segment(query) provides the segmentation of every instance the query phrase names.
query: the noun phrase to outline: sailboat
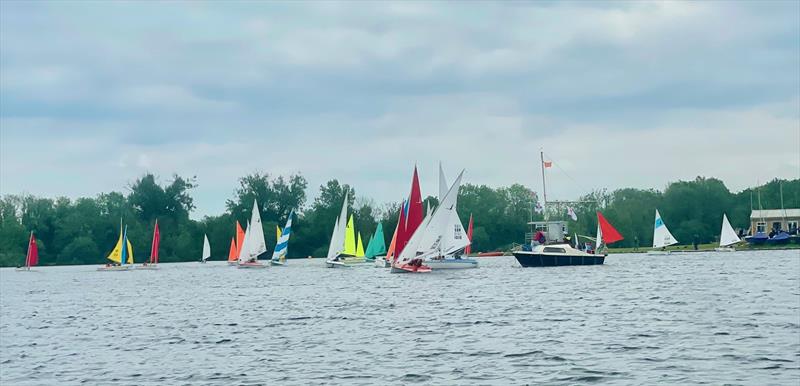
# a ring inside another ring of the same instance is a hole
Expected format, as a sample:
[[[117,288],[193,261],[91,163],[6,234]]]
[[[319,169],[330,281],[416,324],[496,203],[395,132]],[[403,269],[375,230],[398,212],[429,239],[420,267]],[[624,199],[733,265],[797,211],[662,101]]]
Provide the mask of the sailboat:
[[[426,264],[433,269],[454,269],[477,268],[478,264],[477,260],[461,256],[462,252],[472,243],[465,233],[461,221],[457,213],[457,199],[458,191],[456,191],[453,207],[441,209],[448,211],[445,225],[439,229],[438,242],[438,249],[439,253],[426,259]],[[442,201],[447,193],[446,189],[447,185],[443,170],[440,163],[439,168],[439,196]]]
[[[362,245],[360,233],[355,231],[353,214],[350,215],[345,231],[344,249],[341,253],[341,258],[340,260],[346,264],[358,264],[365,263],[363,244]]]
[[[723,213],[722,225],[721,230],[719,247],[715,248],[715,251],[720,252],[734,252],[735,248],[732,245],[740,242],[740,239],[731,225],[725,213]]]
[[[122,220],[120,223],[120,236],[114,248],[106,258],[113,263],[106,264],[105,266],[98,268],[98,271],[120,271],[129,270],[134,261],[133,254],[133,250],[130,242],[127,237],[127,225],[122,229]]]
[[[245,232],[242,228],[238,221],[236,221],[236,232],[235,241],[232,237],[231,248],[229,252],[228,260],[227,261],[229,265],[238,265],[238,261],[241,250],[245,237]]]
[[[346,233],[347,211],[349,190],[345,192],[344,201],[340,213],[335,222],[333,230],[331,235],[331,239],[326,259],[326,267],[330,268],[343,267],[347,265],[342,261],[345,257],[343,253],[345,249]]]
[[[253,208],[249,225],[245,235],[242,249],[240,253],[237,268],[265,268],[269,266],[258,262],[258,256],[266,252],[266,246],[260,214],[257,202],[254,198]]]
[[[523,245],[522,250],[513,251],[513,254],[522,267],[568,266],[573,265],[597,265],[604,264],[606,253],[593,253],[575,248],[564,238],[567,231],[567,221],[549,220],[545,172],[545,169],[552,166],[552,161],[545,161],[543,150],[540,154],[542,177],[542,188],[544,205],[540,207],[544,213],[545,221],[532,221],[528,223],[531,227],[531,242]],[[600,212],[597,212],[598,223],[597,238],[597,244],[609,244],[623,239],[622,237],[605,219]]]
[[[375,261],[377,256],[381,256],[385,258],[386,252],[386,248],[383,230],[382,223],[378,222],[376,229],[372,236],[371,236],[365,252],[365,259],[371,261]]]
[[[291,233],[292,219],[294,212],[292,209],[283,230],[277,229],[277,237],[276,246],[272,256],[271,265],[282,266],[285,264],[286,257],[288,250],[288,244]]]
[[[666,247],[672,245],[679,243],[672,235],[663,221],[657,208],[655,212],[655,217],[653,239],[653,249],[647,252],[648,255],[655,255],[670,254],[670,251],[666,250]]]
[[[463,249],[466,245],[453,249],[451,245],[447,244],[445,234],[449,231],[448,226],[452,221],[452,213],[455,209],[456,201],[464,171],[462,171],[433,212],[429,211],[417,229],[411,236],[403,249],[392,264],[391,273],[414,272],[431,272],[431,267],[426,264],[428,260],[437,257],[443,257],[455,250]]]
[[[396,243],[400,221],[398,221],[390,243],[389,247],[386,251],[384,256],[377,256],[375,259],[375,266],[379,268],[391,268],[391,263],[395,257],[395,253]],[[403,211],[403,205],[401,205],[400,213],[404,212]]]
[[[202,253],[201,258],[201,263],[206,263],[207,259],[209,259],[211,255],[210,246],[210,244],[206,234],[204,234],[204,241]]]
[[[33,271],[30,269],[38,264],[38,248],[35,237],[33,231],[31,231],[29,239],[28,249],[27,250],[24,267],[20,267],[15,270],[17,271]]]
[[[137,269],[152,270],[158,270],[158,259],[160,239],[160,232],[157,219],[155,222],[152,242],[151,247],[151,253],[148,262],[144,262],[142,265],[137,267]]]

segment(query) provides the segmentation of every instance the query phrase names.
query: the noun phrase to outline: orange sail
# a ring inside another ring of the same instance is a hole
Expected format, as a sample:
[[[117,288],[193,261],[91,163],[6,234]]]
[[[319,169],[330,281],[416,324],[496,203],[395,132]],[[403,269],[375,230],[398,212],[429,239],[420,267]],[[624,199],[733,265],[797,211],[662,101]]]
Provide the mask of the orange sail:
[[[236,223],[236,256],[237,260],[240,255],[242,246],[244,241],[245,233],[240,225],[237,220]]]
[[[400,222],[398,222],[389,247],[387,251],[386,257],[386,261],[394,261],[395,255],[395,249],[398,231]],[[402,212],[402,207],[401,210]]]
[[[231,240],[228,259],[229,262],[237,261],[238,259],[238,251],[234,238],[231,239]]]
[[[602,234],[602,239],[606,245],[613,243],[617,241],[623,240],[623,238],[620,234],[605,218],[598,210],[597,215],[598,221]]]

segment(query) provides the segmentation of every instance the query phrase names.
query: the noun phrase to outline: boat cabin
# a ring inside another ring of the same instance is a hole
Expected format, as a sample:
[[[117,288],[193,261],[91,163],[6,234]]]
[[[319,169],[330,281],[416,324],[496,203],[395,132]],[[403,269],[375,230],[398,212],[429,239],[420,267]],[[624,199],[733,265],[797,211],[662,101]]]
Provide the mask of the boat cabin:
[[[753,235],[758,232],[767,233],[773,232],[778,233],[781,231],[787,232],[790,234],[797,234],[798,230],[798,224],[800,224],[800,209],[767,209],[765,210],[752,210],[750,218],[750,229]]]
[[[546,239],[546,244],[559,243],[563,243],[565,239],[565,235],[569,235],[568,225],[567,221],[535,221],[527,223],[531,228],[531,232],[525,234],[525,243],[531,245],[534,238],[538,232],[543,233]]]

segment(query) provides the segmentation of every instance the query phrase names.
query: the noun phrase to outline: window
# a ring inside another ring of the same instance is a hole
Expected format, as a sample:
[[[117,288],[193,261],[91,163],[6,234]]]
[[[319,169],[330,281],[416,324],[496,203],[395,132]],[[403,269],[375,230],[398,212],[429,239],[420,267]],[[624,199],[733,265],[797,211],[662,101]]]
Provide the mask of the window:
[[[756,225],[756,232],[764,232],[766,228],[766,223],[764,222],[758,222]]]
[[[789,220],[791,221],[787,221],[787,227],[789,231],[792,231],[798,228],[798,221],[794,220]]]
[[[543,250],[543,252],[548,253],[566,253],[565,249],[561,248],[549,247],[545,247]]]
[[[779,222],[773,222],[772,225],[772,230],[779,231],[781,230],[781,222],[777,221]]]

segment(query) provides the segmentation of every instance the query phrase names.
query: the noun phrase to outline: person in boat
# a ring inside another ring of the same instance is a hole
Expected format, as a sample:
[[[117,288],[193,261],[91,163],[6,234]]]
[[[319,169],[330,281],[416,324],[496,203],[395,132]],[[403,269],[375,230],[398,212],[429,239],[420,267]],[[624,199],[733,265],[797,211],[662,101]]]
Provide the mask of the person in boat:
[[[533,245],[544,245],[546,241],[546,238],[543,232],[541,231],[537,231],[534,236],[533,241],[535,241],[537,243]]]

